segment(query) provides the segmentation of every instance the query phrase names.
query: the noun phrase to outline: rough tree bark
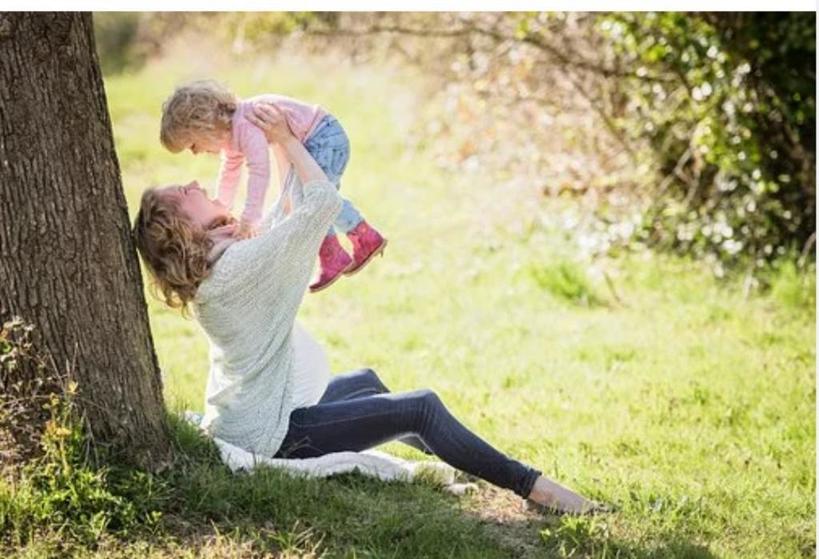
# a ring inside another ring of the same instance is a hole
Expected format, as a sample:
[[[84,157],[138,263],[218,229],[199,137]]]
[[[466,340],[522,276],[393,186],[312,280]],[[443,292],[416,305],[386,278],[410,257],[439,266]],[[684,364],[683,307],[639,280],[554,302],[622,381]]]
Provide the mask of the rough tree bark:
[[[0,323],[16,315],[35,325],[35,346],[45,349],[59,368],[71,364],[78,387],[78,403],[94,438],[124,450],[124,456],[138,465],[154,469],[168,462],[170,446],[163,402],[161,380],[150,331],[141,276],[132,239],[102,78],[94,43],[90,13],[0,13]]]

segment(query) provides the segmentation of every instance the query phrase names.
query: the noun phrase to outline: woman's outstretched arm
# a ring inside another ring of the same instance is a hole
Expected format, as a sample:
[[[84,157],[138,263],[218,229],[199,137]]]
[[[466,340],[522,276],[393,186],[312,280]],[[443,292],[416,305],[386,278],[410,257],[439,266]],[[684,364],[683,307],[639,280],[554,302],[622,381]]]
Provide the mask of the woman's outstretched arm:
[[[236,244],[231,252],[232,260],[241,262],[232,273],[231,281],[237,294],[243,294],[255,305],[264,307],[267,297],[273,302],[283,294],[272,287],[285,286],[303,292],[306,288],[321,242],[341,208],[342,202],[335,187],[288,127],[282,113],[275,108],[264,105],[259,108],[257,118],[250,121],[257,122],[270,140],[279,143],[292,163],[303,184],[304,197],[288,216],[260,235]],[[277,280],[271,283],[260,280],[272,273]],[[295,317],[296,305],[292,310]]]
[[[293,134],[289,128],[283,114],[273,103],[256,103],[254,107],[254,112],[247,115],[247,119],[264,131],[269,142],[280,144],[287,158],[293,165],[296,173],[303,184],[316,180],[328,180],[326,175],[303,145]]]

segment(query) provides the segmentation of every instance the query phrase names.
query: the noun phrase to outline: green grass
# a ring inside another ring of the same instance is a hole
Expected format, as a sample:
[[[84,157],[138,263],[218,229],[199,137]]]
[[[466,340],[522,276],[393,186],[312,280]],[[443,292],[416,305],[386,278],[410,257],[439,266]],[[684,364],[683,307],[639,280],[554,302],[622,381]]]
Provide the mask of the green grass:
[[[272,90],[322,103],[341,119],[352,137],[353,155],[341,190],[391,239],[385,257],[325,292],[305,298],[299,320],[327,347],[334,372],[372,366],[393,391],[434,388],[457,417],[498,448],[591,496],[618,505],[617,513],[593,519],[541,519],[521,512],[513,495],[482,485],[478,495],[454,498],[423,484],[382,483],[352,475],[322,481],[293,479],[271,470],[251,476],[231,476],[193,434],[179,427],[180,446],[193,456],[161,481],[166,493],[145,498],[165,516],[152,530],[123,538],[106,535],[84,551],[88,556],[222,557],[281,552],[286,556],[369,557],[812,557],[815,543],[815,281],[787,265],[774,276],[771,292],[746,298],[740,281],[718,283],[696,262],[644,253],[596,262],[582,260],[573,241],[543,224],[555,207],[480,173],[457,175],[441,171],[429,155],[414,150],[404,139],[425,98],[408,87],[417,77],[332,59],[258,59],[229,68],[221,59],[205,63],[183,53],[152,63],[136,74],[111,77],[106,84],[126,192],[133,216],[142,188],[196,179],[212,186],[218,164],[213,158],[165,154],[158,142],[159,105],[176,82],[205,75],[221,77],[243,96]],[[196,325],[150,299],[150,317],[170,407],[201,410],[208,365],[206,340]],[[18,550],[20,556],[42,556],[52,543],[45,537]],[[400,456],[422,459],[415,451],[394,443],[384,448]]]

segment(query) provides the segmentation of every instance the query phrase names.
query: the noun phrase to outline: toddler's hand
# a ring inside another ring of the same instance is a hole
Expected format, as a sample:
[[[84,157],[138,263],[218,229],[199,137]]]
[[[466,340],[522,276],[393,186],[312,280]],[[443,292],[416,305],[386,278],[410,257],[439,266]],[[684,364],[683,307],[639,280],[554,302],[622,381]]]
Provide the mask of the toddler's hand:
[[[245,220],[240,220],[239,225],[234,236],[239,239],[243,240],[251,238],[256,236],[257,232],[256,227],[251,223]]]

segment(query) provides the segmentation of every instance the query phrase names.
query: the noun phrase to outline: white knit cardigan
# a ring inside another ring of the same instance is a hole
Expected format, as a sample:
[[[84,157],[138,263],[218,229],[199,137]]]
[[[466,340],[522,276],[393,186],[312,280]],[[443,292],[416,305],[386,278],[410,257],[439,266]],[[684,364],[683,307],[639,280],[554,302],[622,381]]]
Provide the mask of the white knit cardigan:
[[[209,339],[211,364],[206,392],[205,415],[202,425],[211,435],[254,454],[271,457],[277,452],[287,431],[290,414],[293,408],[291,393],[294,358],[292,336],[295,318],[306,289],[323,238],[341,208],[341,200],[332,182],[315,180],[302,186],[295,181],[265,222],[261,234],[255,238],[235,243],[228,247],[215,264],[209,277],[200,284],[194,302],[195,315]],[[281,218],[282,202],[289,195],[292,213]]]

